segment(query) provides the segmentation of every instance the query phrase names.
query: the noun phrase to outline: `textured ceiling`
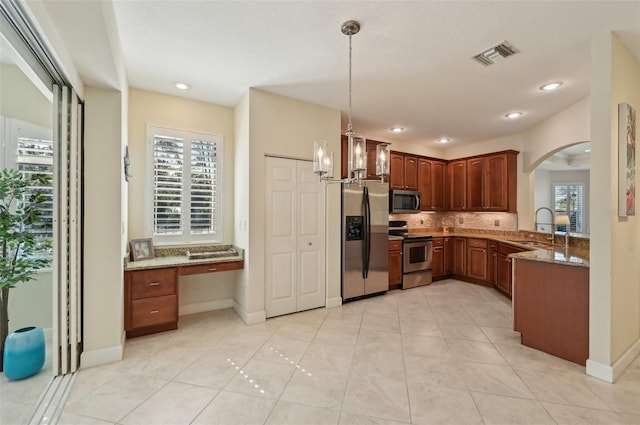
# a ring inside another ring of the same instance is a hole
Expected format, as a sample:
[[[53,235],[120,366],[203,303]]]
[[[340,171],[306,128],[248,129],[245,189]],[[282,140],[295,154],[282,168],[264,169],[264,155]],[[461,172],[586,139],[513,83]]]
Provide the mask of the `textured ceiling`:
[[[590,40],[596,35],[613,30],[640,61],[640,1],[565,2],[555,1],[526,2],[486,1],[286,1],[117,1],[101,5],[112,5],[129,86],[231,106],[251,87],[343,110],[343,126],[348,98],[348,38],[340,32],[341,23],[352,18],[362,23],[361,32],[353,37],[353,130],[372,139],[421,143],[435,146],[437,137],[452,137],[452,146],[496,138],[524,131],[589,94]],[[505,40],[522,52],[487,68],[469,58]],[[54,20],[89,13],[86,6],[76,7],[77,1],[58,1],[45,3]],[[77,32],[71,24],[59,29],[69,44],[89,43],[91,27]],[[79,69],[97,81],[101,75],[91,68],[91,55],[100,55],[99,48],[86,52]],[[548,94],[537,89],[544,83],[557,80],[565,81],[562,89]],[[192,89],[183,93],[171,85],[175,80],[190,83]],[[522,110],[523,118],[507,121],[505,113]],[[393,126],[405,127],[405,133],[392,134],[389,130]]]

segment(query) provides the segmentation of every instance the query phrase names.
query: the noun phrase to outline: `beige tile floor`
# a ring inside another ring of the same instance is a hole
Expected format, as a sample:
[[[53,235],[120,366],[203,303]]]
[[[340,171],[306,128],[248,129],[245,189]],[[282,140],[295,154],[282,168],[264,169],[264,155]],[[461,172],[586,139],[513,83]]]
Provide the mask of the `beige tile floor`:
[[[231,309],[181,317],[179,330],[126,341],[124,361],[80,371],[58,423],[65,424],[466,424],[640,424],[640,358],[636,360],[614,386],[584,375],[584,368],[519,344],[519,335],[511,330],[511,303],[492,289],[452,280],[350,303],[334,309],[319,309],[272,319],[257,325],[245,326]]]

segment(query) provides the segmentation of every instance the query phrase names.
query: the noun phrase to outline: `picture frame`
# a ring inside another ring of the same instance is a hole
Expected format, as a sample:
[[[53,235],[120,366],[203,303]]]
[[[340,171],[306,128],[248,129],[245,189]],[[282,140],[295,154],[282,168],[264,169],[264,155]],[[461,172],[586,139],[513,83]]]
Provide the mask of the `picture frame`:
[[[132,261],[136,261],[150,259],[154,258],[154,253],[152,239],[148,238],[146,239],[135,239],[130,241],[130,250],[132,258]]]
[[[626,103],[620,103],[618,106],[618,216],[622,217],[635,216],[635,208],[636,157],[635,150],[637,129],[636,124],[636,111],[632,106]]]

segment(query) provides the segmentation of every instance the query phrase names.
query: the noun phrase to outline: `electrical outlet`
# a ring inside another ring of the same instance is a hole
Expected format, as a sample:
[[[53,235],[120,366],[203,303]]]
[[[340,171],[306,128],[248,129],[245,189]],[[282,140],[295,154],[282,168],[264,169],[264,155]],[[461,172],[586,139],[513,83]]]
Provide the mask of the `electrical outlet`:
[[[463,224],[464,223],[464,219],[463,217],[459,217],[458,220],[459,224]]]
[[[494,223],[495,226],[499,226],[500,225],[500,221],[499,220],[495,220]]]

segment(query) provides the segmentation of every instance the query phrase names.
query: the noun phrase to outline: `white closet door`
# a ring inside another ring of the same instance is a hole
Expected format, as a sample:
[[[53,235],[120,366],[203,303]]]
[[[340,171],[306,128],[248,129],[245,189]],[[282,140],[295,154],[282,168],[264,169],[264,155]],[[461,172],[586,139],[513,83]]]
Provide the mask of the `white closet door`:
[[[298,178],[297,183],[298,204],[297,219],[298,238],[297,255],[298,262],[297,285],[297,312],[325,305],[325,249],[324,245],[325,223],[325,211],[324,198],[318,176],[313,173],[313,162],[296,161]]]
[[[265,274],[265,307],[267,318],[323,306],[325,302],[325,253],[324,240],[325,222],[324,195],[322,187],[313,171],[312,162],[266,157]]]
[[[266,212],[265,223],[266,227],[265,244],[265,309],[267,317],[282,315],[296,311],[296,255],[297,245],[296,214],[297,210],[296,175],[296,161],[278,158],[266,157]]]

